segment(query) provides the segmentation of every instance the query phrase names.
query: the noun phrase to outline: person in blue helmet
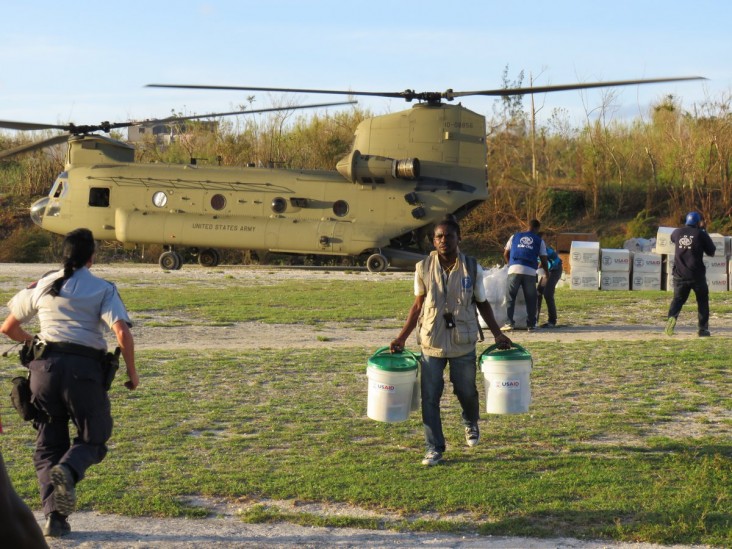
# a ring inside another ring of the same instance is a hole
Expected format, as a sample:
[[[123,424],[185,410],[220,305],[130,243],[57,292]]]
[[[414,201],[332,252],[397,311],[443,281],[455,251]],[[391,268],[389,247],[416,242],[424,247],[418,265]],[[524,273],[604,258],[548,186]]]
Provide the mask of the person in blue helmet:
[[[514,330],[514,321],[515,301],[520,287],[523,291],[527,312],[527,330],[532,331],[536,329],[537,313],[537,267],[539,263],[545,272],[549,272],[547,257],[546,245],[539,234],[540,224],[538,220],[534,219],[529,222],[526,231],[513,234],[508,241],[504,249],[504,258],[508,266],[507,289],[507,314],[508,322],[501,329],[505,331]]]
[[[674,291],[674,295],[669,308],[665,331],[668,336],[673,336],[679,313],[693,289],[696,298],[698,310],[698,337],[706,337],[711,335],[708,327],[709,315],[709,292],[706,277],[706,270],[703,260],[703,255],[714,256],[716,248],[711,238],[704,229],[701,215],[696,212],[691,212],[686,215],[685,225],[673,231],[670,240],[675,244],[674,265],[672,273]]]

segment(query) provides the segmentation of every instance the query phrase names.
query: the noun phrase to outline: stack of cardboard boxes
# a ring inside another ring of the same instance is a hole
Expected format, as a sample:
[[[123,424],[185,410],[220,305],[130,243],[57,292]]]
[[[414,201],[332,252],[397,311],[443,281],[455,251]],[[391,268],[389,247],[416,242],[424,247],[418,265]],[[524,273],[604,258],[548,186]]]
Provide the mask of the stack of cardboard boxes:
[[[570,248],[570,288],[574,290],[598,290],[600,268],[599,267],[600,249],[599,242],[573,241]]]
[[[601,249],[597,237],[594,233],[562,233],[557,240],[557,249],[561,252],[569,251],[568,257],[562,253],[566,276],[572,290],[673,290],[673,279],[672,275],[675,247],[669,238],[676,228],[666,227],[659,227],[655,247],[651,252],[634,252],[624,249]],[[707,273],[707,280],[710,292],[732,291],[732,237],[727,237],[714,232],[710,236],[716,247],[715,257],[704,257]]]
[[[630,290],[631,254],[630,250],[622,249],[609,249],[603,248],[601,251],[601,257],[600,261],[601,267],[600,290]]]
[[[632,290],[661,290],[663,260],[662,256],[656,253],[635,253],[633,256]]]

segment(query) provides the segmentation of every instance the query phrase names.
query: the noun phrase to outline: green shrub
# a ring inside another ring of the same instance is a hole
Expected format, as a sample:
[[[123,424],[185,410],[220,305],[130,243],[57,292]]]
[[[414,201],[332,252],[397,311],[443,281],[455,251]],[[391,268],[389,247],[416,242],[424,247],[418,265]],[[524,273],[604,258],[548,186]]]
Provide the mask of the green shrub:
[[[571,222],[581,217],[584,213],[585,204],[584,193],[580,191],[567,189],[555,188],[551,188],[546,191],[547,198],[551,201],[550,215],[553,220],[559,224]]]
[[[659,224],[658,218],[652,215],[645,209],[639,212],[634,219],[627,224],[626,231],[626,238],[652,238],[656,236]]]
[[[18,228],[5,240],[0,248],[0,262],[29,263],[47,262],[52,254],[50,249],[51,239],[51,234],[36,227],[30,228]]]

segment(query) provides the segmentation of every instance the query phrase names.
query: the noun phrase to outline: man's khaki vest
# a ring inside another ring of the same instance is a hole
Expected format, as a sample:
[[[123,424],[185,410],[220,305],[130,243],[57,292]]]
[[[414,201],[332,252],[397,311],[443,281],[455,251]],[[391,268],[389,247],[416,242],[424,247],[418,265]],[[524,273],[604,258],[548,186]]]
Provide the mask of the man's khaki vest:
[[[433,251],[427,258],[417,264],[416,268],[418,276],[424,281],[426,293],[418,325],[418,341],[425,355],[445,358],[461,356],[475,351],[479,329],[474,298],[474,287],[477,270],[477,263],[474,258],[468,258],[459,252],[456,265],[449,275],[445,286],[441,267],[437,258],[437,252]],[[449,312],[453,314],[456,326],[449,330],[442,315]]]

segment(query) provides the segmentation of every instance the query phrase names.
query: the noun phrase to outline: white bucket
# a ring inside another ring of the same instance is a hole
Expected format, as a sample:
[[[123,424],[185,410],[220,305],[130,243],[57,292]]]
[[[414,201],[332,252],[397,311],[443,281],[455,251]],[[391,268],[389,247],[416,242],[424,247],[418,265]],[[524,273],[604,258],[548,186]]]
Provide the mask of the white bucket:
[[[493,345],[484,351],[480,357],[480,364],[484,377],[486,396],[486,412],[492,414],[515,414],[528,412],[529,406],[531,401],[530,374],[532,367],[532,357],[523,347],[514,343],[514,348],[506,350],[497,350],[497,346]]]
[[[388,346],[377,350],[375,355],[370,358],[367,369],[368,389],[367,416],[372,419],[385,422],[398,422],[407,420],[413,405],[413,395],[417,377],[417,358],[410,352],[385,354],[383,350],[388,350]]]

